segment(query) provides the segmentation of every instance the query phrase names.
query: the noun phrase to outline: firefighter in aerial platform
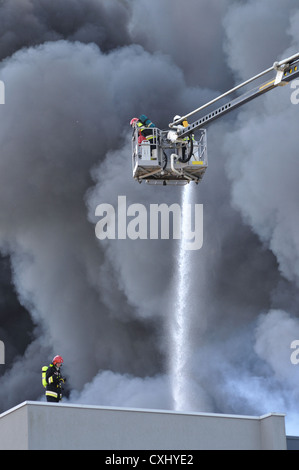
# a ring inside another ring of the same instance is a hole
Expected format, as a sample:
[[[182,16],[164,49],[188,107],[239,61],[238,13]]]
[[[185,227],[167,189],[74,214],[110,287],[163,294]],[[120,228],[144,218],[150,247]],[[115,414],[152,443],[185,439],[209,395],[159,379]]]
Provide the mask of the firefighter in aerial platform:
[[[181,118],[181,116],[177,115],[173,117],[173,123],[174,123],[178,122],[172,126],[172,128],[177,130],[178,131],[183,131],[189,125],[187,120],[185,120],[182,122],[180,122]],[[167,138],[172,142],[176,142],[179,136],[178,137],[178,132],[172,130],[168,132]]]
[[[185,118],[182,122],[182,117],[178,115],[174,116],[173,121],[174,125],[171,127],[176,130],[170,130],[167,135],[168,140],[173,143],[182,142],[186,143],[186,144],[190,141],[192,144],[192,149],[190,154],[190,158],[193,152],[194,137],[193,133],[190,138],[185,138],[181,139],[179,138],[180,132],[182,132],[189,124],[187,120]],[[181,156],[179,159],[180,162],[187,162],[188,158],[186,156],[186,146],[184,145],[181,150]]]
[[[155,124],[150,121],[145,115],[142,115],[138,118],[133,118],[130,122],[131,128],[132,126],[134,130],[137,126],[139,132],[138,133],[138,144],[141,145],[144,140],[148,141],[150,143],[151,153],[152,158],[156,158],[154,155],[153,151],[156,150],[156,141],[155,137],[153,133],[153,128],[156,128]]]
[[[42,382],[46,390],[45,394],[48,402],[55,402],[57,403],[62,400],[62,385],[67,381],[61,374],[60,370],[63,363],[63,359],[60,355],[56,355],[52,361],[49,365],[42,368]]]

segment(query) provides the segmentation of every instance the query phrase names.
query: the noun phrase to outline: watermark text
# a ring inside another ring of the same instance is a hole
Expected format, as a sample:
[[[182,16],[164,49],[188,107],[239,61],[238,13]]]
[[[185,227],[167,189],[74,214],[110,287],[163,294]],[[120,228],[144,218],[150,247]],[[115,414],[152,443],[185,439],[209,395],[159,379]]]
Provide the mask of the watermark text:
[[[0,80],[0,104],[5,104],[5,87],[4,82]]]
[[[291,93],[291,103],[295,105],[298,105],[299,103],[299,80],[296,80],[291,83],[291,88],[295,90]]]
[[[149,204],[149,210],[145,205],[138,203],[127,205],[126,196],[118,196],[118,202],[116,210],[112,204],[103,203],[96,206],[95,215],[101,219],[96,223],[95,231],[96,237],[100,240],[108,239],[113,240],[117,239],[123,240],[128,238],[132,240],[155,240],[159,239],[166,240],[172,239],[185,241],[183,245],[186,250],[199,250],[203,244],[203,204],[186,204],[182,207],[178,204],[173,204],[169,206],[165,203],[159,204]]]
[[[6,364],[5,363],[5,349],[4,342],[2,341],[0,341],[0,365]]]
[[[290,359],[292,364],[295,365],[299,364],[299,340],[295,340],[291,342],[290,348],[294,350],[291,354]]]

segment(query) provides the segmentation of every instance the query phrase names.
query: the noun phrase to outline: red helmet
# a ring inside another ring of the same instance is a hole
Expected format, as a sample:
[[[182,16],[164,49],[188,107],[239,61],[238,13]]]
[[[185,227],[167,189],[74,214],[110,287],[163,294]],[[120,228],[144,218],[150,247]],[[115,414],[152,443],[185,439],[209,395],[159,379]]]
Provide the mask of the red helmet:
[[[132,126],[138,122],[138,118],[134,118],[130,121],[130,125]]]
[[[53,359],[52,362],[55,366],[57,363],[61,363],[62,364],[64,362],[63,359],[60,355],[56,355]]]

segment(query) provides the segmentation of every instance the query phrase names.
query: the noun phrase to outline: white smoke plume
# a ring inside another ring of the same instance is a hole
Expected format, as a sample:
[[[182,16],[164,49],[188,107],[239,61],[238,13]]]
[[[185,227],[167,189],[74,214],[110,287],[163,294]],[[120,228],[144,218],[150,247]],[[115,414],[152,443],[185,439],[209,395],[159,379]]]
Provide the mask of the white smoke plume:
[[[13,0],[0,3],[0,79],[5,82],[6,104],[0,106],[0,212],[1,286],[0,339],[5,342],[7,362],[0,370],[0,407],[2,411],[24,400],[41,398],[40,368],[58,353],[64,356],[70,402],[169,409],[172,403],[168,369],[169,340],[168,321],[173,305],[173,284],[178,248],[177,242],[142,240],[113,240],[100,243],[95,236],[95,207],[102,202],[116,205],[118,195],[126,195],[128,203],[180,202],[181,188],[154,188],[132,181],[129,119],[144,112],[160,127],[165,129],[175,114],[187,112],[239,82],[270,66],[274,61],[299,50],[297,26],[299,12],[296,0],[201,1],[156,0],[82,1]],[[298,320],[298,248],[296,137],[297,107],[290,103],[290,88],[275,90],[208,128],[209,169],[203,181],[194,192],[195,202],[204,204],[204,246],[192,256],[192,279],[185,279],[193,293],[186,314],[192,325],[190,336],[193,406],[196,411],[261,414],[274,411],[287,413],[287,433],[298,434],[297,367],[290,362],[290,341],[299,339]]]

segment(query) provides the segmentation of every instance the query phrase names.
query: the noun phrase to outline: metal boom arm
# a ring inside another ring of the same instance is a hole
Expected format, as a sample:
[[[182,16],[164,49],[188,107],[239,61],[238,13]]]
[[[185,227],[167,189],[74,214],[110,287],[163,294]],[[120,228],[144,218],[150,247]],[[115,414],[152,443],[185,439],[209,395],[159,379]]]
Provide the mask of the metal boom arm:
[[[283,86],[299,76],[299,53],[279,62],[275,62],[272,67],[246,81],[190,113],[180,118],[179,122],[185,120],[192,115],[204,109],[227,96],[239,89],[259,78],[273,70],[276,71],[276,76],[272,79],[258,86],[236,98],[214,110],[194,122],[180,132],[178,137],[183,138],[194,132],[194,131],[203,127],[222,116],[261,95],[279,86]],[[169,126],[177,125],[178,121],[175,123],[171,123]]]

